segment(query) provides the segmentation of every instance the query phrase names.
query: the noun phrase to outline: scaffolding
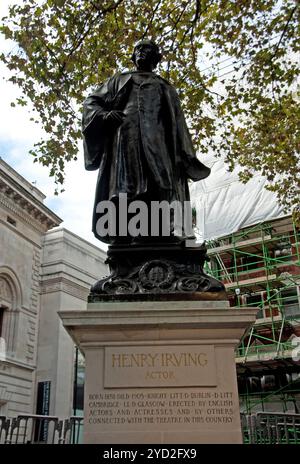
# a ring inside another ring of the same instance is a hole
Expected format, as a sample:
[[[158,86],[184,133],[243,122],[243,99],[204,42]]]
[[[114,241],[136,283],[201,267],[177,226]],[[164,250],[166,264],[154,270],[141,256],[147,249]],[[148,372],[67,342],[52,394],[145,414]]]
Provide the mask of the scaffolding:
[[[300,240],[300,234],[290,215],[280,219],[257,224],[216,240],[207,242],[208,254],[211,260],[207,265],[206,272],[223,281],[227,290],[231,306],[240,308],[248,306],[258,307],[256,323],[244,336],[236,352],[236,359],[241,407],[241,411],[246,413],[261,412],[283,412],[300,413]]]

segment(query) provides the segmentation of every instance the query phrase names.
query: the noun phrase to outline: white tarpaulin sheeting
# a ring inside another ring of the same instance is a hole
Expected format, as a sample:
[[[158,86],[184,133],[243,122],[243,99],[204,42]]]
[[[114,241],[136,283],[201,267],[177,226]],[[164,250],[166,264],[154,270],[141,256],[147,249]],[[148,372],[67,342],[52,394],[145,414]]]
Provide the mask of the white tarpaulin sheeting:
[[[190,184],[190,189],[192,206],[196,208],[197,214],[197,236],[197,241],[209,240],[221,237],[237,231],[242,228],[261,222],[277,218],[286,215],[276,199],[276,195],[264,188],[267,182],[261,175],[257,174],[246,184],[242,184],[238,179],[238,168],[233,173],[228,172],[228,168],[222,159],[212,156],[208,156],[201,160],[203,163],[211,168],[211,174],[207,179]]]

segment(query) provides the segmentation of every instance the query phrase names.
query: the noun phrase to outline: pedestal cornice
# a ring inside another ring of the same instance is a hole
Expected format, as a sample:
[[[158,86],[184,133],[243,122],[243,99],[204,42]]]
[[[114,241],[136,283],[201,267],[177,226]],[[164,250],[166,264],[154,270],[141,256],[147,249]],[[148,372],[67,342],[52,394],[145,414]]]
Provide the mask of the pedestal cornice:
[[[223,342],[236,345],[249,326],[254,323],[257,310],[256,308],[227,308],[227,302],[200,302],[188,301],[186,302],[146,302],[134,305],[133,303],[115,303],[89,304],[87,311],[62,311],[58,313],[66,329],[75,342],[84,351],[87,346],[99,344],[106,340],[106,335],[108,331],[116,333],[116,337],[110,340],[116,343],[125,338],[130,342],[137,343],[141,341],[165,339],[166,331],[168,334],[167,339],[178,338],[179,331],[188,330],[191,334],[191,339],[196,340],[202,339],[206,341],[222,338]],[[141,338],[136,335],[137,331],[141,334]]]

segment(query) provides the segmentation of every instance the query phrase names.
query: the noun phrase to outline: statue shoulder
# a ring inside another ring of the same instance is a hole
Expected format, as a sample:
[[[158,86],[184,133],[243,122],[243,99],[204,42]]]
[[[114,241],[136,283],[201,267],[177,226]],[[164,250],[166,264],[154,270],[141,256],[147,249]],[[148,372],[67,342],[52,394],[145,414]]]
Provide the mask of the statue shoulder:
[[[105,95],[110,95],[111,97],[116,93],[118,92],[119,88],[123,86],[130,78],[131,77],[131,73],[127,72],[123,73],[119,72],[115,73],[115,74],[99,84],[98,85],[89,96],[96,96],[101,97]],[[110,97],[105,97],[108,98]]]
[[[133,73],[129,71],[127,72],[118,72],[111,77],[108,82],[108,88],[112,90],[114,94],[115,93],[118,92],[130,79],[132,74]]]
[[[127,70],[129,71],[125,71],[116,73],[116,75],[123,76],[128,76],[130,77],[133,73],[135,71],[131,70]]]
[[[156,74],[157,78],[161,80],[162,82],[168,86],[168,87],[173,88],[173,87],[169,81],[161,76],[160,76]]]
[[[174,86],[166,79],[162,77],[157,75],[157,76],[161,82],[167,95],[173,100],[179,101],[179,96]]]
[[[132,72],[130,71],[126,71],[122,72],[118,72],[113,75],[110,79],[112,79],[116,80],[130,78],[132,74]]]
[[[177,95],[177,93],[175,87],[166,79],[158,75],[155,76],[164,84],[166,89],[172,94]]]

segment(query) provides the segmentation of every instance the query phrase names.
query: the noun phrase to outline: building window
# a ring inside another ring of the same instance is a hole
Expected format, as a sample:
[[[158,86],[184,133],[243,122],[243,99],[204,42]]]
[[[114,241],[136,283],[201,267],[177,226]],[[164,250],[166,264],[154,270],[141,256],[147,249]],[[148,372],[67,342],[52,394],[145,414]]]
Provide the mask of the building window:
[[[6,357],[6,343],[3,332],[4,321],[5,311],[6,308],[2,306],[0,306],[0,361],[5,361]]]
[[[274,252],[274,256],[275,258],[284,259],[290,259],[292,254],[292,247],[289,236],[282,236],[280,240],[277,245],[277,249]]]
[[[2,338],[3,329],[3,325],[4,313],[5,309],[4,307],[0,307],[0,338]]]
[[[0,275],[0,334],[2,346],[2,352],[3,350],[3,345],[5,345],[5,356],[14,356],[15,352],[15,347],[17,323],[16,293],[15,292],[14,284],[7,275]]]
[[[259,308],[259,310],[256,317],[259,318],[264,318],[265,316],[262,306],[263,302],[261,293],[255,293],[249,292],[246,296],[247,307],[248,306],[255,307]]]
[[[284,310],[286,317],[290,317],[292,318],[300,315],[300,311],[299,300],[296,287],[292,287],[294,288],[282,289],[281,292],[281,303],[284,309]]]

